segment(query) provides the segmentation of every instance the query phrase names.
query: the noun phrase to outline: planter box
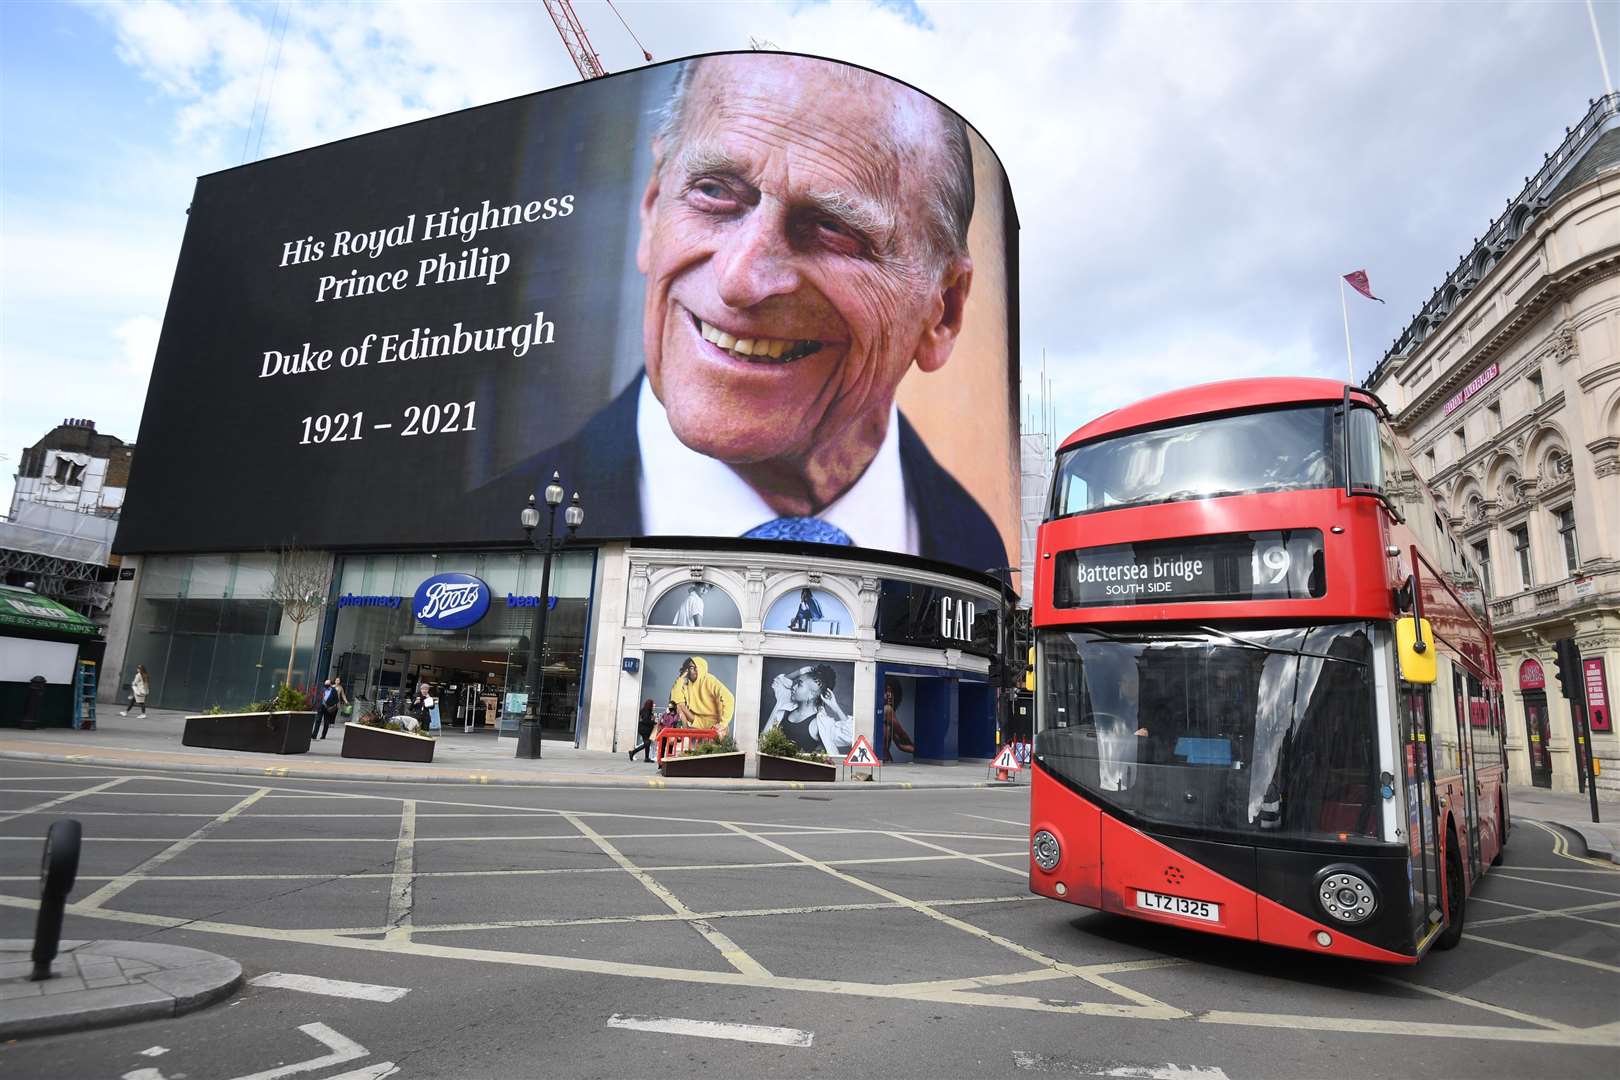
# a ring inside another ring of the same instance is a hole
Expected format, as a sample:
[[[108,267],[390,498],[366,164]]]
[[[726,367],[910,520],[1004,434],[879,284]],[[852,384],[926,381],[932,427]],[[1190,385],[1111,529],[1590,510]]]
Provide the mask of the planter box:
[[[783,757],[761,753],[759,757],[758,779],[775,781],[830,782],[837,781],[838,766],[801,759]]]
[[[737,752],[679,756],[666,758],[660,763],[660,772],[665,777],[694,777],[740,779],[744,776],[744,767],[747,756],[745,752]]]
[[[183,746],[265,753],[294,754],[308,751],[317,714],[312,712],[248,713],[193,716],[186,718],[182,739]]]
[[[341,756],[351,758],[428,763],[432,761],[437,740],[429,737],[367,726],[351,722],[344,725]]]

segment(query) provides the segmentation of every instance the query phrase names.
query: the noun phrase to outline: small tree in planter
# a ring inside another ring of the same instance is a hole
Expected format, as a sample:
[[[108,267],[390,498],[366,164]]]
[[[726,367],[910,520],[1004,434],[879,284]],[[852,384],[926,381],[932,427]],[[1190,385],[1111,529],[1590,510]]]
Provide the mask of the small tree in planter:
[[[181,745],[218,749],[288,754],[307,752],[315,717],[309,693],[282,683],[271,699],[250,703],[240,712],[227,712],[217,705],[211,707],[205,714],[187,717]]]
[[[822,754],[801,751],[787,734],[778,726],[769,729],[761,735],[758,743],[759,765],[759,779],[818,782],[831,782],[837,780],[837,767]]]
[[[314,618],[323,610],[331,583],[332,565],[331,558],[288,545],[279,551],[267,597],[279,603],[283,615],[293,623],[294,629],[285,680],[286,685],[291,683],[298,642],[302,625]]]
[[[729,733],[721,738],[699,742],[682,755],[664,758],[659,768],[665,777],[700,777],[741,779],[747,755],[739,750]]]

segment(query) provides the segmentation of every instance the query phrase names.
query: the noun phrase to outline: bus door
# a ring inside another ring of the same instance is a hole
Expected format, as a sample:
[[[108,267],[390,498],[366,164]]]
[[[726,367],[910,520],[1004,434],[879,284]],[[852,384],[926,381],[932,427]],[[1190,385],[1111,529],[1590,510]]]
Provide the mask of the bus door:
[[[1435,828],[1437,809],[1430,736],[1429,690],[1425,687],[1403,685],[1399,692],[1398,709],[1406,793],[1404,830],[1409,852],[1410,910],[1412,941],[1419,943],[1442,922],[1438,858]]]
[[[1472,735],[1473,696],[1469,692],[1462,671],[1453,668],[1453,681],[1456,709],[1458,752],[1465,798],[1463,830],[1466,834],[1465,847],[1467,858],[1469,880],[1473,880],[1481,871],[1480,863],[1478,795]]]

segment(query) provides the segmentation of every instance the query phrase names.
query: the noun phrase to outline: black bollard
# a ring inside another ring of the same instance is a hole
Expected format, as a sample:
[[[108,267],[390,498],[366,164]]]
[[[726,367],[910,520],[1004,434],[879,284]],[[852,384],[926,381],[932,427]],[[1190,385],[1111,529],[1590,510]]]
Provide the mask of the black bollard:
[[[24,729],[33,730],[39,727],[47,681],[43,676],[37,675],[29,680],[22,718],[19,726]]]
[[[41,896],[32,955],[34,967],[30,977],[32,981],[41,981],[52,977],[51,965],[59,948],[66,898],[74,883],[79,862],[82,834],[81,824],[75,819],[64,819],[53,823],[47,833],[41,867]]]

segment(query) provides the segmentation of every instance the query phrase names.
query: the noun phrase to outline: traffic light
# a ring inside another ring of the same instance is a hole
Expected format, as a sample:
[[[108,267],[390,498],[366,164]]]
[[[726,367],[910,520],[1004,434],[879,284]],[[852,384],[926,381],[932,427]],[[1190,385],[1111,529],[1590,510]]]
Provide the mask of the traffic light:
[[[1574,640],[1566,638],[1554,641],[1555,653],[1554,664],[1561,695],[1572,702],[1582,701],[1583,688],[1580,653]]]
[[[1025,691],[1033,692],[1035,688],[1035,667],[1036,659],[1034,646],[1029,646],[1027,656],[1027,662],[1024,674],[1023,687]]]

